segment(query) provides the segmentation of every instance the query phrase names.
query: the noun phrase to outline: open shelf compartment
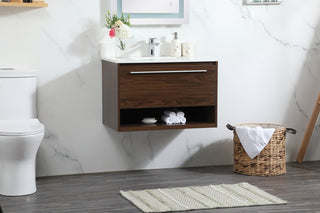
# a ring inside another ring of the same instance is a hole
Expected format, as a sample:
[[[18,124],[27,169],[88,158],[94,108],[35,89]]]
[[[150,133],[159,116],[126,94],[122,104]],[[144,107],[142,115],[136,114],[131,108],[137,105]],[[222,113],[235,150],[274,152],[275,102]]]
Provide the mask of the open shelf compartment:
[[[124,109],[120,109],[120,118],[119,131],[134,131],[157,130],[174,129],[197,128],[203,128],[216,127],[217,125],[216,121],[215,106],[195,106],[191,107],[166,108],[156,108]],[[186,124],[180,124],[168,125],[164,123],[161,119],[163,115],[165,110],[172,111],[175,109],[184,112],[187,120]],[[146,124],[142,123],[142,119],[148,117],[157,119],[157,123],[153,124]]]

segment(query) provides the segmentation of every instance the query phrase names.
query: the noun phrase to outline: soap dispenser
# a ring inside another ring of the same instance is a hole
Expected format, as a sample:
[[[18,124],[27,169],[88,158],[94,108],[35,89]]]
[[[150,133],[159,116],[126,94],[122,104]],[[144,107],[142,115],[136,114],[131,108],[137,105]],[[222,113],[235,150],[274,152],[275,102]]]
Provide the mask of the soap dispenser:
[[[178,38],[178,33],[176,32],[173,33],[174,37],[174,38],[171,43],[171,56],[176,57],[180,57],[181,55],[181,42]]]

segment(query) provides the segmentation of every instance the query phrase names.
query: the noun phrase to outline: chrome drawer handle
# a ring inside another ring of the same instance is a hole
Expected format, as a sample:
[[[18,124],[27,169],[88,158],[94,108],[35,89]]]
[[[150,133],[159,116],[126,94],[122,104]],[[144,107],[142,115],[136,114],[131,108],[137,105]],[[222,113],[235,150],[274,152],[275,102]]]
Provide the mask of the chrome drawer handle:
[[[129,73],[132,74],[157,74],[178,73],[204,73],[208,71],[206,70],[173,70],[171,71],[133,71]]]

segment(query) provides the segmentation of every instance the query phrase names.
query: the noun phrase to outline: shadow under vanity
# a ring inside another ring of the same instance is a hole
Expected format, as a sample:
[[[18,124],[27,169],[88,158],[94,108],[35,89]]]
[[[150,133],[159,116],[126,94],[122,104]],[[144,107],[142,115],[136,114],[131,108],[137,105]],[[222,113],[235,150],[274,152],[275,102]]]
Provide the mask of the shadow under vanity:
[[[107,58],[102,60],[103,113],[103,123],[108,126],[119,132],[153,130],[199,128],[217,127],[217,81],[218,61],[175,58],[168,60],[156,60],[148,59],[142,60]],[[187,119],[186,124],[172,125],[168,125],[161,121],[164,110],[178,109],[184,112]],[[155,124],[144,124],[140,121],[146,117],[154,117],[159,121]]]

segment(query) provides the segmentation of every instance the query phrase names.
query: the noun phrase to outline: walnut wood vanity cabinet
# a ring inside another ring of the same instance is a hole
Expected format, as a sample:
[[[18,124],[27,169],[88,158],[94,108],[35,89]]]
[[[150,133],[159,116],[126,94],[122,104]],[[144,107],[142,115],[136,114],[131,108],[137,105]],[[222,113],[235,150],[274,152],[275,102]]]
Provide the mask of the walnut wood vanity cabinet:
[[[120,132],[133,131],[175,129],[217,127],[217,79],[218,63],[214,61],[187,62],[145,63],[117,63],[105,60],[102,60],[103,112],[103,123],[108,126]],[[184,112],[188,123],[181,125],[167,125],[160,120],[165,110],[170,110],[175,108]],[[154,117],[159,121],[155,124],[148,125],[142,123],[141,120],[146,117]]]

